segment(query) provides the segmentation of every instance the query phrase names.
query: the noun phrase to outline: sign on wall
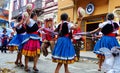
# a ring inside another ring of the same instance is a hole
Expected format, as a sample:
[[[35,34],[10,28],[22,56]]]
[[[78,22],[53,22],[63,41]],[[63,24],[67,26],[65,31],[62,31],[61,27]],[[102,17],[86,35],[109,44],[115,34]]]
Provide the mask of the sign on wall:
[[[91,3],[89,3],[86,7],[86,13],[88,14],[92,14],[94,11],[94,5]]]

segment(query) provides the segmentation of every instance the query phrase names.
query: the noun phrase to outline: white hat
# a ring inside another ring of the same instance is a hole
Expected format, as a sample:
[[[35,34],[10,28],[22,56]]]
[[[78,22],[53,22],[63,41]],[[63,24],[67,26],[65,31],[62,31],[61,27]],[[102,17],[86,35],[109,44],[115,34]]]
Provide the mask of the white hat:
[[[86,13],[85,14],[85,10],[81,7],[79,7],[77,12],[79,17],[81,15],[83,17],[84,17]]]
[[[26,5],[26,9],[30,9],[29,10],[33,9],[33,4],[30,3]]]

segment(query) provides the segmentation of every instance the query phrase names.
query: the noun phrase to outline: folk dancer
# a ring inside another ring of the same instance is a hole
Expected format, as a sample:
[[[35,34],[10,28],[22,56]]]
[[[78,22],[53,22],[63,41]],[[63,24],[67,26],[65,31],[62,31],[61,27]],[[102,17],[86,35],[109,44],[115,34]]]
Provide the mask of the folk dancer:
[[[118,42],[116,38],[117,34],[117,29],[118,31],[119,25],[118,26],[117,22],[113,21],[114,19],[114,14],[111,13],[107,14],[106,19],[108,20],[102,23],[98,25],[100,26],[96,29],[90,32],[92,34],[96,32],[101,31],[103,35],[100,39],[100,40],[97,41],[94,47],[94,50],[93,50],[95,54],[97,54],[99,58],[99,67],[98,71],[101,71],[101,68],[102,64],[104,61],[105,56],[102,54],[101,55],[100,49],[103,48],[108,48],[110,51],[113,47],[118,46],[119,46]]]
[[[75,52],[74,47],[72,43],[70,38],[71,38],[69,35],[70,28],[71,29],[75,29],[75,28],[72,23],[67,22],[68,16],[66,13],[63,13],[61,16],[61,21],[62,21],[60,25],[59,24],[57,31],[58,29],[59,34],[60,33],[58,38],[57,43],[56,43],[52,53],[52,61],[58,63],[56,69],[55,68],[55,73],[59,73],[60,67],[61,69],[62,64],[64,64],[65,73],[70,73],[68,69],[68,64],[71,64],[75,62],[76,60],[77,62],[77,58]]]
[[[22,15],[19,15],[17,18],[16,22],[17,20],[17,22],[15,26],[16,31],[17,33],[13,38],[8,45],[9,46],[12,48],[14,48],[10,46],[18,46],[18,52],[17,57],[15,63],[18,67],[20,64],[20,67],[23,67],[24,66],[22,62],[22,52],[21,54],[22,47],[20,46],[24,39],[25,39],[26,33],[25,25],[23,24],[24,22]]]

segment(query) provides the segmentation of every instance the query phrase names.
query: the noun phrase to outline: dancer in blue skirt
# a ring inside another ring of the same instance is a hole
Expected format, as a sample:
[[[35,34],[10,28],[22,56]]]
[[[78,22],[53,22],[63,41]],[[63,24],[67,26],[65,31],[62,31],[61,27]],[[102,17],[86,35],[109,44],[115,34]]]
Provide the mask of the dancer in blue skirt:
[[[17,57],[15,63],[18,67],[20,65],[22,68],[24,66],[22,62],[22,56],[21,51],[22,47],[20,45],[25,38],[26,34],[26,30],[23,23],[24,21],[22,17],[22,15],[19,15],[17,19],[17,23],[18,22],[15,27],[16,29],[17,34],[15,35],[8,45],[9,46],[18,46],[18,52]]]
[[[104,34],[103,35],[100,39],[100,40],[97,41],[94,48],[94,54],[95,52],[98,56],[100,60],[99,61],[99,67],[98,71],[101,71],[101,67],[102,63],[104,60],[104,55],[101,54],[100,49],[103,48],[108,48],[110,50],[114,47],[119,46],[118,42],[116,38],[118,29],[119,29],[119,26],[117,22],[113,21],[114,19],[114,14],[113,13],[109,13],[106,17],[107,21],[104,22],[98,25],[100,26],[96,29],[90,32],[92,34],[98,31],[100,31]]]
[[[71,37],[69,33],[69,32],[71,29],[75,29],[75,25],[74,27],[72,23],[71,25],[71,23],[67,21],[68,17],[69,16],[65,13],[64,12],[61,16],[61,22],[56,30],[57,31],[59,32],[59,36],[56,44],[55,45],[54,49],[53,50],[52,57],[52,61],[58,63],[56,68],[55,73],[59,73],[60,67],[61,69],[62,64],[64,64],[65,72],[66,73],[70,73],[68,69],[68,64],[69,64],[73,63],[78,60],[77,59],[75,52],[74,47],[71,41]]]

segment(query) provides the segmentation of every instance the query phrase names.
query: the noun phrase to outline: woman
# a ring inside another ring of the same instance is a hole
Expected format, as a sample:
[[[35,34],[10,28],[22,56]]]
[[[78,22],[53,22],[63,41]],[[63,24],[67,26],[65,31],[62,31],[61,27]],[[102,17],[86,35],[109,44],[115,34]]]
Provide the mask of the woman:
[[[77,59],[75,52],[74,47],[71,41],[71,37],[69,33],[70,29],[71,30],[76,28],[71,23],[67,22],[68,17],[69,16],[65,13],[61,15],[61,21],[62,21],[56,30],[57,31],[59,32],[59,37],[56,44],[55,45],[55,46],[52,53],[52,61],[58,63],[56,68],[55,73],[59,73],[60,67],[61,69],[62,64],[64,64],[65,73],[70,73],[68,69],[68,64],[70,64],[74,63]]]
[[[106,16],[107,19],[108,20],[102,23],[98,25],[100,26],[96,29],[90,32],[92,34],[96,32],[101,31],[103,35],[100,39],[100,40],[97,41],[94,48],[94,54],[95,52],[98,56],[99,60],[99,67],[98,71],[101,71],[101,66],[104,60],[104,55],[101,54],[100,51],[101,48],[108,48],[110,51],[113,47],[118,46],[119,46],[117,39],[116,40],[117,33],[119,26],[116,22],[113,21],[114,17],[114,14],[110,13]]]
[[[39,37],[39,33],[37,32],[39,28],[37,24],[37,14],[36,13],[32,13],[31,16],[31,18],[27,20],[26,25],[26,30],[28,38],[25,39],[22,43],[23,46],[22,53],[25,57],[25,71],[30,71],[30,69],[28,67],[28,62],[30,57],[33,57],[34,59],[34,63],[33,70],[36,71],[40,71],[38,70],[36,65],[37,65],[38,58],[40,54],[40,47],[41,43],[40,45],[41,40],[40,42],[41,38]]]
[[[24,21],[22,15],[19,15],[17,18],[17,25],[16,23],[15,28],[17,33],[13,38],[8,45],[9,46],[12,48],[14,47],[12,47],[13,45],[16,49],[16,46],[18,46],[18,52],[17,57],[15,63],[18,67],[20,64],[20,67],[23,67],[24,66],[22,62],[22,58],[21,49],[22,49],[20,45],[25,38],[26,34],[26,31],[23,23]]]

